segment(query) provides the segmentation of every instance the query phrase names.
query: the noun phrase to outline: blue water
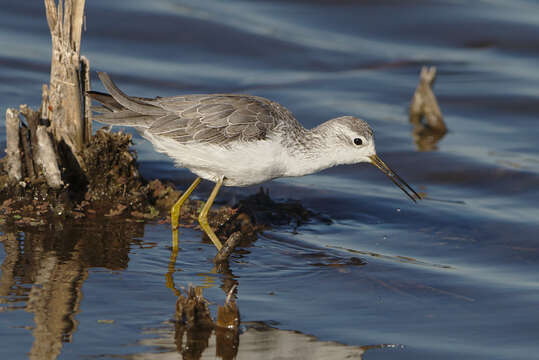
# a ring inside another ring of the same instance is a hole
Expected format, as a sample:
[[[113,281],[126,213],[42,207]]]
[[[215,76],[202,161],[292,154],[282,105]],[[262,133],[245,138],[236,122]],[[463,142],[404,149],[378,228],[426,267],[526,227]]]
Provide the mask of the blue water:
[[[365,165],[339,167],[301,178],[281,179],[263,185],[276,200],[296,199],[311,210],[333,220],[330,224],[315,220],[298,228],[283,226],[264,232],[255,243],[232,256],[230,276],[210,272],[215,249],[196,230],[183,229],[174,278],[177,288],[204,284],[213,314],[224,299],[223,285],[232,277],[238,284],[237,299],[243,322],[263,321],[280,329],[296,330],[319,338],[355,346],[392,344],[396,347],[367,349],[364,359],[539,359],[539,241],[539,127],[535,125],[539,114],[539,4],[534,0],[434,1],[281,1],[95,0],[88,3],[82,53],[90,59],[93,71],[107,71],[126,93],[141,96],[166,96],[189,93],[236,92],[265,96],[288,107],[307,128],[333,117],[352,114],[366,119],[375,130],[378,152],[408,183],[435,200],[413,204],[374,167]],[[151,329],[172,329],[176,296],[164,283],[170,255],[170,225],[112,223],[102,228],[65,227],[52,233],[6,233],[0,248],[0,352],[3,358],[107,358],[172,351],[143,342],[156,336]],[[49,80],[50,43],[42,2],[0,1],[0,112],[23,103],[39,106],[41,84]],[[419,151],[413,141],[407,111],[422,65],[435,65],[439,71],[435,88],[449,131],[434,151]],[[179,188],[187,187],[194,175],[175,168],[169,159],[154,152],[148,143],[134,135],[142,173],[147,177],[172,180]],[[224,188],[219,197],[219,204],[231,204],[259,189]],[[212,185],[206,184],[195,195],[203,200]],[[93,89],[103,90],[94,72]],[[0,126],[0,145],[4,148],[5,130]],[[365,264],[360,266],[350,259],[359,257]]]

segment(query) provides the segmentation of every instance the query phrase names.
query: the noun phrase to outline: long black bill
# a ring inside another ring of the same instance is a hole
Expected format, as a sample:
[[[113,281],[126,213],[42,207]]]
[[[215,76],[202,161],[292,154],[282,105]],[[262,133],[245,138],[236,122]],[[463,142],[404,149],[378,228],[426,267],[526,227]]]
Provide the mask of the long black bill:
[[[375,155],[370,156],[371,162],[374,165],[390,178],[390,180],[402,190],[411,200],[415,202],[421,199],[421,196],[412,188],[398,175],[390,168],[375,154]]]

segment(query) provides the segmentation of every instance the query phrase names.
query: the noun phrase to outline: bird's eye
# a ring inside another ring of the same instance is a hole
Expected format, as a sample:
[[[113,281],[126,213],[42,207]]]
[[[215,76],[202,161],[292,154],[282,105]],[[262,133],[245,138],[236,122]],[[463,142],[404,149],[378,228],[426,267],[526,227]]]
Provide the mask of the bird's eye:
[[[354,144],[357,145],[361,145],[363,144],[363,140],[360,138],[355,138],[354,140]]]

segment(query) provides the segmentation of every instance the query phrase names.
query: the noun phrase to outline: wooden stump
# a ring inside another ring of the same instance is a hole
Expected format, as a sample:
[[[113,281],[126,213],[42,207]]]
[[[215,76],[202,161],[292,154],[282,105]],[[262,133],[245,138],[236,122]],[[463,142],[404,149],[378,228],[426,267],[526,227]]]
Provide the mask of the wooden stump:
[[[88,128],[83,115],[82,98],[80,49],[82,25],[84,13],[85,0],[59,0],[57,6],[55,0],[45,0],[46,14],[52,40],[52,51],[50,84],[48,91],[43,91],[49,95],[47,100],[52,130],[56,143],[64,142],[68,145],[76,159],[80,161],[79,153],[90,136],[86,133]],[[87,70],[89,66],[84,66]]]
[[[85,92],[90,89],[89,72],[89,60],[80,57],[80,46],[85,0],[44,0],[47,20],[52,37],[52,55],[50,84],[42,87],[42,103],[38,112],[22,104],[20,110],[8,109],[6,113],[7,169],[9,181],[17,183],[26,178],[31,181],[43,178],[51,189],[58,189],[63,186],[61,169],[65,169],[68,173],[74,173],[73,168],[84,171],[84,164],[80,154],[92,135],[90,99],[85,97]],[[73,159],[70,164],[66,159]],[[20,115],[24,116],[24,122]]]
[[[419,83],[416,89],[411,102],[409,112],[409,118],[414,127],[413,132],[414,141],[419,150],[424,151],[428,151],[436,149],[437,142],[446,134],[447,128],[435,95],[432,88],[436,77],[436,68],[424,66],[421,70]]]
[[[436,129],[441,132],[446,132],[447,130],[441,111],[433,91],[432,89],[436,76],[436,67],[427,68],[425,65],[421,70],[419,83],[414,93],[410,107],[410,121],[415,125],[421,125],[424,118],[426,122],[426,125],[432,129]]]

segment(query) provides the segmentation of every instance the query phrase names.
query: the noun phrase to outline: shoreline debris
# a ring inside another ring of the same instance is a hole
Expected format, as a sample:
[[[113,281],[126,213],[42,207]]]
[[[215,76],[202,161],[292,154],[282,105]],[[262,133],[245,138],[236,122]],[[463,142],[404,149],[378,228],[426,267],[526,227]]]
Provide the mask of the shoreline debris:
[[[419,83],[412,98],[409,110],[409,121],[414,125],[413,134],[414,141],[419,151],[428,151],[436,149],[436,145],[443,137],[447,132],[447,128],[437,100],[432,88],[436,77],[436,66],[429,67],[423,66],[420,73]]]
[[[176,322],[175,337],[177,350],[182,354],[183,358],[192,359],[199,359],[201,355],[209,345],[209,340],[213,331],[215,331],[216,339],[216,355],[224,359],[233,359],[237,354],[239,346],[239,335],[240,315],[239,310],[233,295],[236,288],[234,285],[228,293],[225,302],[224,306],[218,306],[217,319],[214,321],[211,316],[208,306],[209,302],[203,297],[203,288],[189,286],[185,293],[179,295],[176,305]]]

